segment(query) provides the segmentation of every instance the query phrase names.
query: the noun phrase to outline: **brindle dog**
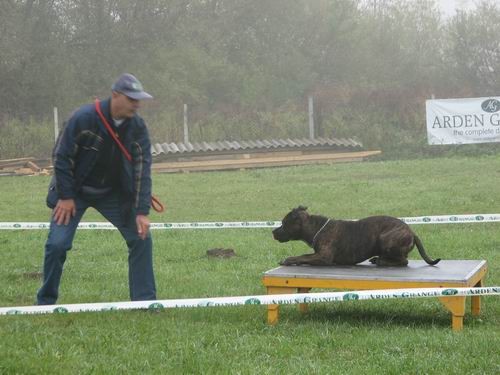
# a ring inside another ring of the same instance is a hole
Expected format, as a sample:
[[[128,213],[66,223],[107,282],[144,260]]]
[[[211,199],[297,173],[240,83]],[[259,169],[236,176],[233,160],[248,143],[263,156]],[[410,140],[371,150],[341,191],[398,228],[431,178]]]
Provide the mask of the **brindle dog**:
[[[407,224],[396,218],[388,216],[374,216],[355,221],[332,220],[320,215],[309,215],[306,207],[299,206],[285,216],[280,227],[273,230],[273,237],[280,242],[286,242],[292,240],[301,240],[314,249],[314,253],[287,258],[279,264],[284,265],[312,265],[316,266],[345,265],[353,265],[370,259],[371,263],[381,266],[408,266],[408,254],[416,245],[421,256],[429,265],[436,265],[441,259],[432,260],[426,253],[420,240]]]

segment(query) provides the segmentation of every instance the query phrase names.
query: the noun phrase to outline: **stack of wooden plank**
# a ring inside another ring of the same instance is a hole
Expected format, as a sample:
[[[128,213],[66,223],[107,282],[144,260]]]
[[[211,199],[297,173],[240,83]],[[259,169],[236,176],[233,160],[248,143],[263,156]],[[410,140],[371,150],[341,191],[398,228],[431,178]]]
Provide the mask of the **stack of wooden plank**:
[[[300,154],[283,153],[274,155],[269,155],[257,157],[253,154],[239,155],[240,157],[236,159],[229,159],[230,155],[225,159],[214,159],[200,160],[163,162],[153,163],[152,168],[152,172],[163,173],[174,173],[179,172],[202,171],[244,169],[274,167],[311,164],[328,164],[342,162],[350,162],[363,161],[370,157],[376,156],[382,154],[379,149],[374,151],[345,152],[339,153],[332,153],[310,154],[306,155]]]
[[[0,160],[0,176],[30,175],[50,175],[50,167],[41,167],[39,161],[33,157],[24,157],[26,158],[6,159]]]

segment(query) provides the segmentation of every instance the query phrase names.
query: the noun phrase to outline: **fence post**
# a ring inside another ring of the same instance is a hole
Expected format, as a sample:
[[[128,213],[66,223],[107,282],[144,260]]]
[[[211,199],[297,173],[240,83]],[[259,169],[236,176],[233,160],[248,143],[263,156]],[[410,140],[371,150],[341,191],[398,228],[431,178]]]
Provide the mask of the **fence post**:
[[[55,142],[57,142],[58,137],[59,133],[58,120],[58,111],[57,107],[55,107],[53,108],[54,120],[54,128]]]
[[[189,137],[188,124],[187,105],[188,104],[184,104],[183,112],[184,124],[183,122],[184,136],[184,142],[185,144],[189,143]]]
[[[309,117],[309,137],[310,139],[314,139],[315,138],[314,129],[314,116],[313,101],[313,97],[311,96],[310,95],[308,99]]]

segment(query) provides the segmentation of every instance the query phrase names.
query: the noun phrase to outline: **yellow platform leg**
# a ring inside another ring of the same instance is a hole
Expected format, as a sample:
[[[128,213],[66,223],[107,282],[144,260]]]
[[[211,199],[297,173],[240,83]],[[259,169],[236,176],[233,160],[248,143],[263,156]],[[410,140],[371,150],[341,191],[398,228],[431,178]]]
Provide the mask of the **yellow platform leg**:
[[[279,316],[279,305],[277,304],[269,304],[267,310],[268,310],[268,314],[267,318],[268,324],[273,325],[274,325],[278,322]],[[294,293],[295,289],[294,288],[280,287],[276,287],[268,286],[267,289],[267,294],[285,294]]]
[[[473,316],[477,316],[480,314],[481,310],[481,297],[479,296],[471,296],[471,311]],[[483,285],[483,281],[482,279],[474,286],[477,287],[482,287]]]
[[[300,312],[303,313],[307,313],[308,311],[308,304],[306,303],[300,303],[298,307]],[[312,289],[310,288],[297,288],[297,292],[300,293],[310,293],[308,292]]]
[[[466,297],[459,296],[457,297],[439,297],[439,299],[444,306],[452,313],[452,329],[455,331],[459,331],[463,329],[463,320],[465,313],[465,301]]]

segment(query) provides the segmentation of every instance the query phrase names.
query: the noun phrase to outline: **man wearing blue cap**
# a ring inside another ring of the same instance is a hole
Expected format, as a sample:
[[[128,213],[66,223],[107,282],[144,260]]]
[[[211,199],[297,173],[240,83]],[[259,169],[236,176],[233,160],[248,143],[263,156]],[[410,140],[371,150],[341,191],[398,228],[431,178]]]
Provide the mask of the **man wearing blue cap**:
[[[152,241],[149,229],[150,222],[148,216],[151,203],[151,147],[148,132],[143,119],[136,114],[142,99],[149,99],[153,97],[145,92],[140,82],[132,74],[124,74],[113,84],[111,97],[95,105],[84,105],[73,113],[60,137],[54,150],[54,176],[49,187],[47,198],[47,204],[53,211],[48,237],[45,247],[43,274],[43,283],[37,294],[37,304],[42,305],[56,304],[59,286],[67,251],[71,249],[74,236],[78,225],[87,207],[93,207],[120,231],[128,246],[129,280],[130,300],[156,300],[156,291],[152,258]],[[113,136],[118,138],[126,150],[122,151]],[[125,157],[124,152],[129,154],[130,161]],[[103,123],[107,121],[110,131]],[[99,107],[102,117],[96,112]]]

